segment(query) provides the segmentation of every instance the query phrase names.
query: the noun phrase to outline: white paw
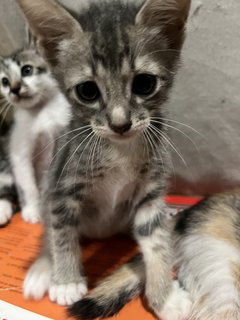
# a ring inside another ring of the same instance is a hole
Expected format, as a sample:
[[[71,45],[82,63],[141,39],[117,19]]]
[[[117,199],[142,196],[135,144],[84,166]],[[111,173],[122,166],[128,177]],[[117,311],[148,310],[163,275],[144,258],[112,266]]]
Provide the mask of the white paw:
[[[7,200],[0,199],[0,225],[3,225],[7,223],[11,218],[13,213],[12,204]]]
[[[178,281],[174,281],[173,286],[173,290],[169,296],[161,312],[157,314],[161,320],[187,320],[191,312],[192,304],[192,302],[188,293],[188,292],[181,288],[180,287]]]
[[[23,288],[24,293],[24,297],[27,299],[41,300],[48,291],[50,285],[51,271],[51,267],[50,262],[47,257],[40,257],[31,267],[28,272],[24,281]]]
[[[49,291],[49,297],[52,302],[56,302],[57,304],[65,306],[66,305],[70,305],[79,300],[87,293],[87,288],[86,283],[83,282],[79,283],[73,283],[58,285],[52,285]]]
[[[22,217],[25,222],[33,224],[39,223],[41,221],[40,216],[40,211],[38,206],[36,205],[28,205],[22,208]]]

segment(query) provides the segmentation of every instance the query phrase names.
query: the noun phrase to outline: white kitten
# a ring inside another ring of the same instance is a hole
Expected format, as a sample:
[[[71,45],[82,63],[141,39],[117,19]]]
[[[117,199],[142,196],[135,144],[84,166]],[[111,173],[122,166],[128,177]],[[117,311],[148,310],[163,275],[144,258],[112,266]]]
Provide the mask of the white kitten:
[[[27,47],[11,56],[6,58],[0,58],[0,92],[8,102],[14,106],[14,123],[10,139],[10,158],[15,180],[19,195],[23,218],[26,222],[35,223],[40,222],[39,203],[39,187],[44,176],[44,171],[48,169],[51,159],[54,146],[54,142],[61,131],[69,121],[69,105],[67,101],[60,91],[56,82],[53,78],[44,60],[38,53],[31,42]],[[9,220],[11,215],[7,215]]]

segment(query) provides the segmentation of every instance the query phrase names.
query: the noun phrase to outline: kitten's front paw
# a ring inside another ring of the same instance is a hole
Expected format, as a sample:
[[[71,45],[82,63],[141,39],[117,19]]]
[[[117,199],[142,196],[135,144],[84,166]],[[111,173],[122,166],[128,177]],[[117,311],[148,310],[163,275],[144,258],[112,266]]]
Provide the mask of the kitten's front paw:
[[[28,223],[35,224],[41,222],[40,213],[39,207],[36,205],[28,205],[22,208],[22,217],[24,221]]]
[[[162,320],[186,320],[189,318],[191,311],[192,306],[192,302],[190,298],[189,293],[180,287],[178,281],[174,281],[173,285],[173,289],[168,298],[161,312],[156,312],[157,316]]]
[[[7,200],[0,200],[0,225],[4,225],[9,222],[11,218],[13,213],[12,204]]]
[[[48,291],[51,279],[51,265],[50,261],[48,257],[42,256],[37,259],[37,260],[31,267],[27,273],[23,286],[24,297],[27,299],[41,300]]]
[[[65,306],[66,305],[70,305],[79,300],[86,294],[88,290],[86,285],[84,281],[79,283],[73,283],[58,285],[52,285],[50,288],[49,293],[49,297],[52,302],[56,302],[57,304]]]

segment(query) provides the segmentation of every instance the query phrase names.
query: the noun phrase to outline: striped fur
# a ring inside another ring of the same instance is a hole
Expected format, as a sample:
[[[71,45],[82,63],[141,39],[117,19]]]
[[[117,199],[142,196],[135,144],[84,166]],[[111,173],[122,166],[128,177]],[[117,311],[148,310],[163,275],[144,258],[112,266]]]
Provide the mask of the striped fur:
[[[9,220],[14,210],[14,206],[17,207],[18,200],[17,193],[15,187],[14,178],[12,172],[8,155],[9,139],[7,131],[8,131],[8,126],[3,120],[0,115],[0,124],[1,122],[0,133],[0,225],[6,224]]]
[[[174,285],[171,278],[172,252],[171,229],[164,214],[164,203],[162,199],[165,193],[169,171],[169,163],[165,147],[169,142],[164,119],[167,111],[164,103],[167,99],[172,86],[179,59],[184,36],[184,28],[190,1],[186,1],[184,6],[180,5],[181,1],[175,0],[160,1],[156,0],[139,1],[131,0],[96,0],[86,1],[84,5],[81,0],[76,1],[77,11],[66,10],[51,0],[32,1],[28,0],[17,0],[38,40],[39,49],[50,64],[52,71],[71,104],[72,120],[66,130],[66,135],[58,140],[44,198],[44,215],[46,244],[43,254],[30,270],[25,281],[25,296],[37,298],[35,282],[38,278],[44,261],[48,258],[50,267],[46,274],[46,280],[50,274],[51,283],[45,282],[45,289],[51,300],[60,304],[70,304],[80,299],[87,291],[86,281],[79,255],[79,236],[100,238],[128,230],[132,232],[142,251],[146,277],[145,292],[151,308],[159,315],[164,309],[164,305],[169,297],[174,298]],[[161,264],[161,272],[155,272]]]

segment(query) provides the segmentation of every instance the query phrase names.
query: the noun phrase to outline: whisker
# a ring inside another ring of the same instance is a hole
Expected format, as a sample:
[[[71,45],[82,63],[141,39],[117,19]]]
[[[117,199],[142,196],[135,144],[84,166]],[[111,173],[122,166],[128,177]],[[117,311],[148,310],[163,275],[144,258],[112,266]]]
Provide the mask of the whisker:
[[[72,141],[83,134],[91,129],[92,128],[87,128],[89,129],[86,129],[82,132],[79,133],[72,138],[63,145],[57,152],[53,157],[49,165],[49,166],[48,170],[49,169],[57,155]]]
[[[176,120],[169,119],[161,117],[151,117],[151,119],[158,119],[164,121],[166,121],[178,124],[183,126],[191,130],[200,136],[205,139],[205,137],[198,131],[189,125],[186,124],[178,121]]]
[[[159,157],[160,155],[160,159],[164,172],[165,176],[166,174],[166,173],[163,159],[161,154],[159,150],[158,152],[158,148],[155,149],[157,150]],[[156,136],[156,135],[153,130],[149,127],[150,128],[148,128],[150,132]],[[151,137],[151,134],[148,135]],[[154,145],[156,146],[155,142]]]
[[[156,131],[159,135],[161,135],[163,139],[167,142],[176,153],[182,161],[185,166],[188,167],[188,166],[185,160],[181,154],[178,150],[174,143],[171,140],[166,134],[162,132],[157,128],[153,125],[152,124],[152,129]]]
[[[93,135],[89,141],[88,142],[83,149],[79,158],[78,157],[77,167],[76,165],[75,176],[74,185],[75,187],[77,182],[78,170],[79,166],[82,156],[92,140],[93,136],[94,138],[95,133],[93,132],[92,131]],[[88,170],[86,167],[86,179],[87,177],[87,170]],[[88,134],[87,139],[89,136]]]
[[[7,105],[3,113],[2,119],[1,120],[0,127],[2,127],[4,122],[5,121],[10,108],[11,108],[11,107],[10,103],[9,105]]]
[[[58,140],[74,132],[79,131],[83,129],[89,127],[89,128],[92,126],[89,125],[79,128],[69,131],[58,137],[52,141],[48,143],[45,147],[38,152],[33,158],[34,159],[43,153],[49,146],[53,144]],[[82,132],[83,133],[86,131]],[[59,151],[61,151],[60,149]]]
[[[158,135],[153,129],[151,126],[149,128],[161,144],[161,145],[163,148],[171,164],[172,171],[174,176],[175,182],[176,180],[176,172],[172,159],[171,154],[168,150],[168,149],[165,145],[161,138]],[[166,175],[166,170],[165,173]]]
[[[155,157],[156,157],[157,161],[158,160],[160,155],[160,160],[163,166],[163,160],[161,154],[159,154],[158,147],[157,149],[156,144],[153,139],[149,131],[147,129],[146,131],[146,135],[148,136],[148,140],[150,144],[150,145]]]
[[[179,132],[189,140],[193,145],[199,154],[200,154],[199,148],[197,146],[195,142],[184,132],[178,128],[175,127],[168,124],[165,124],[164,122],[153,120],[151,120],[151,122],[156,123],[158,123],[162,125],[175,130]]]
[[[93,144],[92,149],[89,155],[90,173],[91,171],[92,178],[93,180],[94,172],[94,156],[96,143],[97,139],[96,135],[94,135],[94,139],[92,143]]]
[[[84,138],[84,139],[78,146],[65,164],[62,170],[56,185],[56,189],[58,185],[65,170],[65,169],[74,157],[77,152],[85,141],[92,135],[94,135],[94,132],[92,132],[94,131],[90,132],[90,134],[86,135],[88,136]],[[70,139],[69,143],[71,141]]]
[[[83,154],[84,154],[85,150],[88,150],[88,157],[86,161],[86,180],[88,180],[88,173],[90,161],[91,155],[93,149],[91,147],[91,150],[89,146],[92,142],[92,140],[95,141],[95,134],[93,131],[93,135],[87,143],[84,148],[79,158],[78,163],[78,165],[81,159]]]

